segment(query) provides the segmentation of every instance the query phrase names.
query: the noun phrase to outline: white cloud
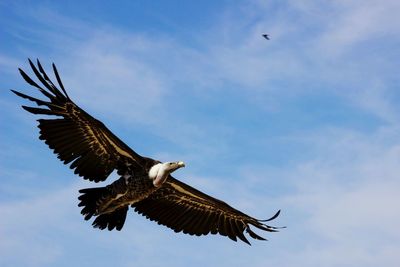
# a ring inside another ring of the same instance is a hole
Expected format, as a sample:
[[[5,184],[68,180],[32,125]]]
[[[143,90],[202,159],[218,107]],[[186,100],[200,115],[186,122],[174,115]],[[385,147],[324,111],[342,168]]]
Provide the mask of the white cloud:
[[[2,238],[1,247],[1,262],[7,266],[12,263],[13,265],[42,266],[53,262],[63,253],[59,243],[54,242],[52,235],[53,230],[62,232],[71,227],[73,223],[67,211],[71,211],[71,196],[73,196],[72,187],[68,189],[46,194],[40,196],[24,198],[20,201],[8,202],[2,202],[0,205],[0,212],[3,218],[0,223],[0,230]],[[73,189],[77,189],[75,185]]]
[[[295,262],[300,261],[304,264],[320,266],[375,266],[381,264],[388,266],[396,266],[399,259],[393,251],[400,248],[400,236],[397,230],[397,226],[400,222],[400,210],[396,205],[400,200],[397,190],[400,185],[398,177],[398,170],[400,154],[400,143],[388,145],[386,140],[391,138],[391,133],[383,132],[375,136],[362,136],[345,133],[339,134],[334,138],[328,135],[320,136],[312,141],[320,146],[317,151],[318,157],[311,161],[299,165],[288,177],[292,183],[298,186],[293,195],[288,196],[286,200],[291,210],[301,211],[305,219],[303,229],[309,239],[304,240],[305,247],[292,256]]]
[[[280,97],[301,96],[318,86],[318,90],[336,94],[352,104],[377,114],[382,119],[393,122],[399,119],[391,113],[393,103],[388,98],[387,84],[383,81],[388,74],[383,71],[377,71],[373,66],[378,56],[370,55],[361,61],[352,59],[346,61],[347,51],[353,51],[363,44],[360,40],[374,42],[372,30],[387,29],[389,35],[395,33],[398,24],[395,1],[384,1],[378,5],[371,2],[364,4],[331,3],[326,7],[307,1],[295,4],[285,4],[286,8],[271,16],[266,16],[272,7],[257,3],[224,16],[220,23],[202,37],[198,47],[188,47],[172,37],[160,36],[156,37],[138,33],[125,32],[109,25],[100,25],[94,30],[82,21],[76,21],[51,12],[42,12],[41,20],[54,22],[55,26],[64,28],[64,32],[39,32],[40,36],[50,36],[54,46],[62,46],[63,56],[58,55],[57,63],[70,89],[85,105],[100,111],[136,122],[149,123],[156,127],[170,115],[164,100],[184,93],[183,86],[190,86],[193,92],[197,91],[200,97],[222,89],[226,94],[235,93],[250,98],[263,99],[254,103],[258,105]],[[271,32],[272,40],[268,42],[260,36],[265,31]],[[312,23],[319,24],[313,35],[306,31]],[[286,19],[294,11],[299,18]],[[322,15],[330,12],[335,19]],[[129,116],[125,116],[127,107],[131,110]],[[310,16],[313,12],[320,15]],[[101,102],[101,106],[92,103]],[[190,123],[185,121],[179,125]],[[227,83],[231,86],[221,86]]]
[[[400,4],[396,1],[387,0],[378,2],[374,1],[340,1],[332,5],[334,18],[336,19],[327,21],[327,27],[320,41],[321,49],[328,50],[332,57],[342,53],[347,52],[351,49],[356,47],[364,42],[378,40],[382,38],[390,38],[398,34],[399,30],[400,20],[397,13],[400,9]]]

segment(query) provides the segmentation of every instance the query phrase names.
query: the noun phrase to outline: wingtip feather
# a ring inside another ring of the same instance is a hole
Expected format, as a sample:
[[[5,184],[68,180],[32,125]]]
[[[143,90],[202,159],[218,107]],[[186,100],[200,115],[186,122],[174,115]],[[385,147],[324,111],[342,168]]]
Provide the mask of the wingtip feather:
[[[70,99],[65,89],[58,72],[56,65],[53,63],[52,62],[53,71],[56,77],[58,83],[61,89],[67,98],[68,99]]]
[[[267,239],[262,237],[258,235],[249,228],[251,227],[247,227],[246,230],[246,231],[251,237],[255,239],[260,240],[266,241]]]
[[[264,220],[260,220],[258,221],[265,222],[271,221],[277,218],[280,214],[281,210],[279,210],[275,213],[277,214],[274,214],[271,218]]]

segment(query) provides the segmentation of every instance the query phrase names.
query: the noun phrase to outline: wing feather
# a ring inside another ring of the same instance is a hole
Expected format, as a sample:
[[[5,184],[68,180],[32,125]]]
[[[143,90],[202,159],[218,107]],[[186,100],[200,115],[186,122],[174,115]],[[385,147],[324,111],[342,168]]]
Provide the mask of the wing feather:
[[[198,229],[198,235],[206,235],[209,231],[209,223],[210,215],[211,215],[210,211],[205,211],[201,219],[200,219],[195,227]]]
[[[244,222],[236,221],[234,224],[234,226],[236,230],[235,232],[238,238],[242,240],[244,242],[250,245],[250,243],[247,239],[243,233],[244,229],[245,229],[245,227],[243,223]]]
[[[132,150],[117,137],[101,122],[97,120],[80,108],[70,99],[65,90],[55,65],[53,63],[53,70],[61,90],[59,90],[46,73],[39,61],[37,61],[37,66],[29,59],[29,63],[35,75],[43,86],[38,84],[21,69],[19,71],[26,82],[39,90],[48,99],[47,101],[40,99],[12,90],[12,92],[18,96],[31,101],[42,107],[35,107],[21,106],[30,113],[41,115],[48,115],[53,118],[38,119],[39,124],[40,134],[39,139],[44,140],[47,145],[51,148],[60,160],[67,164],[71,163],[70,167],[77,174],[85,179],[97,182],[105,180],[115,168],[120,172],[129,165],[138,168],[149,168],[154,161],[151,159],[142,157]]]
[[[224,223],[224,215],[220,213],[218,218],[217,229],[218,233],[222,235],[223,236],[227,236],[227,234]]]
[[[228,236],[229,238],[236,242],[237,240],[236,236],[238,235],[235,232],[236,229],[234,225],[235,223],[236,222],[232,219],[228,217],[225,218],[226,223],[226,227]]]
[[[61,89],[67,98],[69,99],[69,97],[65,89],[58,73],[58,71],[54,63],[52,65],[54,73],[56,77],[58,83]]]
[[[261,221],[247,215],[240,211],[235,209],[224,202],[203,193],[177,180],[170,176],[160,189],[153,193],[147,198],[132,205],[136,211],[151,220],[155,221],[172,229],[176,232],[182,231],[187,234],[194,235],[219,234],[227,237],[235,241],[239,239],[248,244],[250,243],[245,236],[244,232],[248,233],[250,237],[259,240],[265,240],[250,229],[250,225],[264,231],[273,232],[277,231],[277,228],[265,224]],[[274,215],[271,219],[275,219],[278,215]]]

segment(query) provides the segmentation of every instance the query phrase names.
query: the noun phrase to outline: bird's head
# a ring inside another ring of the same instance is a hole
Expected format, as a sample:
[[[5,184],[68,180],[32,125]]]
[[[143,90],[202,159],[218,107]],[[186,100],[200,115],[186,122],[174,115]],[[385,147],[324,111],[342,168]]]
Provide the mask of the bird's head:
[[[169,172],[169,174],[178,169],[182,167],[186,167],[185,166],[184,162],[180,161],[176,161],[178,162],[167,162],[163,163],[165,170]]]
[[[176,161],[178,162],[171,162],[159,163],[155,165],[150,169],[149,174],[149,178],[153,180],[153,184],[156,188],[162,185],[170,174],[176,170],[180,168],[185,166],[184,162],[180,161]]]

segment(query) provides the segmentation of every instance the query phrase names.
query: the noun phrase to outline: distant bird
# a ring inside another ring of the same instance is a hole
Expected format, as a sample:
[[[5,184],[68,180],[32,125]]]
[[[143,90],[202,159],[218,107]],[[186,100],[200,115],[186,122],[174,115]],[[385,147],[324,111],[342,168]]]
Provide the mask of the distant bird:
[[[81,212],[87,221],[94,216],[93,226],[100,229],[121,230],[125,222],[128,209],[132,207],[135,211],[149,219],[170,228],[175,231],[197,236],[218,233],[235,241],[239,239],[250,244],[244,234],[245,230],[253,239],[266,240],[251,230],[250,225],[268,232],[276,232],[278,228],[263,223],[274,219],[279,215],[280,210],[268,220],[259,220],[245,214],[222,201],[207,195],[172,177],[171,173],[186,165],[182,161],[164,162],[141,156],[130,148],[116,136],[102,123],[77,106],[69,97],[62,83],[56,67],[53,62],[53,69],[58,85],[52,82],[37,59],[37,67],[29,60],[30,65],[34,73],[43,86],[39,85],[28,76],[23,70],[18,69],[25,81],[39,90],[48,100],[41,100],[13,90],[16,95],[34,102],[40,107],[33,107],[21,106],[30,113],[56,117],[47,117],[38,120],[40,132],[39,139],[43,140],[64,164],[69,164],[74,173],[90,181],[99,182],[105,180],[115,169],[121,178],[104,187],[80,189],[79,206],[83,207]]]
[[[269,35],[268,34],[264,34],[262,35],[265,39],[270,40]]]

